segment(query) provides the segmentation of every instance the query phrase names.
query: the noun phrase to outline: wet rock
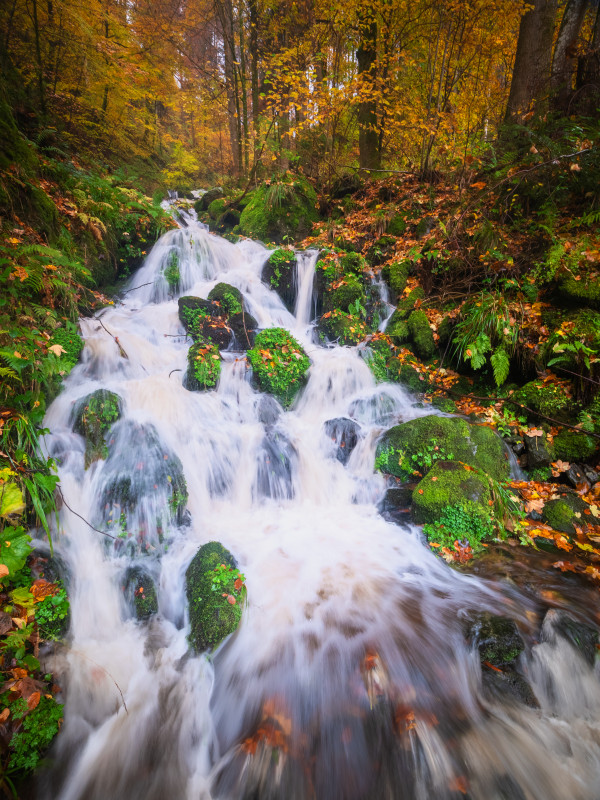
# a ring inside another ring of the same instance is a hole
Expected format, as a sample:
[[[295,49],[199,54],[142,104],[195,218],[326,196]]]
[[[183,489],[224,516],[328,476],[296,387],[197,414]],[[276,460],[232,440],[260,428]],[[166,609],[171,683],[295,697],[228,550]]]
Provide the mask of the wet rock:
[[[325,434],[329,437],[333,444],[332,451],[336,459],[345,465],[348,461],[351,454],[358,442],[360,431],[360,427],[358,423],[348,418],[338,418],[329,420],[324,423]]]
[[[568,493],[563,495],[558,499],[548,501],[544,506],[542,515],[542,519],[555,530],[570,534],[575,534],[575,525],[581,525],[583,521],[582,517],[584,511],[589,507],[578,495]]]
[[[379,513],[386,519],[397,524],[405,524],[411,522],[411,509],[413,486],[405,484],[401,486],[391,487],[386,490],[385,494],[378,507]]]
[[[472,471],[466,471],[464,465],[453,461],[439,461],[417,485],[412,494],[412,511],[414,522],[421,524],[438,522],[442,513],[450,507],[463,506],[471,511],[472,515],[477,514],[478,507],[488,515],[489,504],[492,499],[489,481]]]
[[[509,472],[509,465],[503,443],[490,428],[470,424],[461,418],[432,415],[415,419],[390,428],[382,436],[377,445],[376,465],[382,471],[400,478],[412,478],[415,470],[424,475],[437,460],[459,461],[481,470],[497,480],[507,479]]]
[[[505,667],[500,671],[484,666],[482,670],[482,685],[484,696],[493,701],[504,702],[512,700],[533,708],[538,708],[539,704],[535,695],[527,680],[512,667]]]
[[[87,469],[94,461],[107,458],[108,452],[106,437],[111,427],[120,417],[122,413],[122,400],[117,394],[101,388],[77,402],[72,413],[73,429],[84,437],[86,442],[85,457],[85,468]]]
[[[326,312],[332,312],[335,308],[350,314],[350,306],[358,303],[364,307],[366,300],[365,291],[360,281],[355,275],[349,274],[344,277],[342,281],[335,284],[335,288],[329,287],[325,293],[323,301],[323,307]]]
[[[527,455],[527,463],[529,471],[537,470],[547,468],[555,459],[554,453],[548,444],[545,435],[539,436],[530,436],[526,435],[524,438]]]
[[[218,346],[209,340],[200,337],[188,351],[188,368],[184,380],[184,387],[190,391],[202,391],[214,389],[218,382],[221,370],[221,364]]]
[[[233,333],[233,348],[239,350],[246,350],[253,347],[258,327],[258,322],[252,315],[244,311],[240,313],[229,315],[228,324]]]
[[[287,437],[278,431],[270,430],[265,437],[256,456],[256,478],[252,494],[256,498],[269,498],[277,500],[293,499],[295,493],[294,491],[293,478],[298,459],[298,453]]]
[[[598,440],[586,434],[582,431],[574,430],[563,428],[555,437],[553,443],[554,452],[557,459],[573,463],[577,461],[585,460],[592,457],[596,453]]]
[[[194,296],[183,296],[178,299],[178,311],[180,321],[188,334],[192,333],[196,320],[198,316],[219,317],[222,315],[222,309],[217,303]]]
[[[113,441],[103,474],[104,480],[100,490],[98,501],[97,523],[117,538],[116,545],[118,550],[132,550],[146,553],[153,549],[163,540],[166,525],[184,525],[186,520],[187,487],[181,462],[178,457],[162,444],[154,427],[150,425],[141,425],[129,420],[123,420],[116,424],[110,434]]]
[[[580,653],[589,666],[594,667],[598,654],[598,646],[600,642],[600,638],[598,630],[578,621],[565,611],[552,609],[547,612],[542,626],[545,633],[551,631],[565,639]]]
[[[344,312],[339,309],[335,309],[331,312],[328,312],[319,319],[317,326],[318,333],[322,339],[331,342],[335,342],[341,345],[356,345],[363,341],[370,332],[366,324],[362,319]]]
[[[258,420],[267,427],[270,427],[276,424],[283,410],[280,405],[273,396],[265,395],[260,398],[258,406]]]
[[[587,465],[583,465],[582,469],[587,480],[592,486],[600,480],[600,473],[595,470],[591,467]]]
[[[124,589],[127,601],[132,608],[137,619],[141,621],[146,620],[151,616],[158,612],[158,599],[155,581],[147,570],[141,567],[132,567],[127,570],[125,577],[125,584]]]
[[[229,315],[240,313],[243,307],[243,296],[239,289],[227,283],[221,282],[214,286],[209,293],[207,299],[212,302],[220,304],[221,314]]]
[[[517,456],[521,456],[525,451],[525,444],[522,437],[516,436],[510,436],[505,439],[506,442]]]
[[[246,596],[246,590],[232,554],[219,543],[212,541],[200,547],[186,571],[186,593],[189,606],[190,628],[190,642],[197,653],[216,648],[224,638],[236,630],[241,618],[242,609]]]
[[[430,328],[428,319],[424,311],[416,310],[409,315],[407,322],[411,339],[414,344],[417,355],[424,359],[429,359],[436,353],[436,347],[431,328]]]
[[[281,248],[272,253],[262,268],[261,279],[265,284],[279,295],[288,310],[293,313],[297,297],[297,259],[293,250]]]
[[[306,382],[310,361],[304,350],[294,337],[284,328],[270,328],[262,331],[256,336],[254,347],[248,351],[248,359],[252,367],[252,380],[259,390],[274,395],[284,407],[288,407]]]
[[[577,488],[578,484],[580,485],[586,482],[586,476],[582,468],[577,464],[571,464],[568,470],[564,474],[568,482],[573,488]]]
[[[523,640],[514,621],[508,617],[498,616],[487,613],[483,613],[476,616],[466,627],[466,637],[469,642],[477,647],[481,663],[486,662],[498,668],[514,663],[525,647]]]
[[[222,198],[224,194],[221,188],[215,187],[207,191],[195,202],[194,206],[197,213],[202,213],[208,210],[209,206],[216,200]]]

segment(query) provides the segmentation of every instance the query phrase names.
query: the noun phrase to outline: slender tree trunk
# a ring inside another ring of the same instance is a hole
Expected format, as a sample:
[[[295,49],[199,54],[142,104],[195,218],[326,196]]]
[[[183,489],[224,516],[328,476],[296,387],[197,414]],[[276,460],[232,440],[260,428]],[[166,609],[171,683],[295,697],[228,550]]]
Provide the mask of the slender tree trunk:
[[[105,10],[104,21],[104,38],[108,43],[109,35],[109,8],[110,2],[107,2]],[[108,79],[104,87],[102,109],[103,115],[106,115],[108,105],[109,87]],[[105,58],[107,70],[108,70],[109,63],[108,54]]]
[[[244,19],[241,8],[238,11],[240,55],[240,78],[242,109],[243,154],[244,160],[244,172],[246,176],[249,171],[249,151],[250,145],[249,138],[248,115],[246,68],[245,35],[244,30]]]
[[[249,45],[251,65],[251,85],[252,107],[253,138],[254,140],[254,161],[258,160],[260,133],[259,94],[258,65],[259,60],[258,45],[258,38],[259,28],[257,0],[249,0],[250,26],[249,41]]]
[[[361,32],[359,45],[357,51],[358,74],[362,79],[362,85],[367,91],[367,96],[359,102],[358,113],[359,141],[359,165],[361,169],[370,170],[377,170],[380,166],[377,125],[377,105],[374,94],[376,88],[377,66],[377,23],[372,12],[366,11],[361,14],[360,28]]]
[[[41,112],[45,117],[46,113],[45,90],[44,84],[43,68],[38,17],[38,11],[37,0],[33,0],[33,18],[37,67],[37,72],[38,88]]]
[[[527,11],[521,19],[514,66],[506,114],[506,119],[522,119],[534,103],[543,98],[549,87],[549,82],[553,39],[557,9],[557,0],[533,0],[533,8]]]
[[[234,174],[239,175],[241,168],[241,138],[239,104],[237,77],[235,69],[235,41],[233,37],[233,9],[231,0],[220,0],[215,4],[221,27],[223,38],[225,76],[227,97],[228,121]]]
[[[563,16],[555,46],[552,64],[551,81],[551,87],[553,94],[551,99],[552,107],[557,110],[566,112],[573,88],[573,77],[576,63],[575,54],[575,48],[587,9],[589,0],[568,0]]]

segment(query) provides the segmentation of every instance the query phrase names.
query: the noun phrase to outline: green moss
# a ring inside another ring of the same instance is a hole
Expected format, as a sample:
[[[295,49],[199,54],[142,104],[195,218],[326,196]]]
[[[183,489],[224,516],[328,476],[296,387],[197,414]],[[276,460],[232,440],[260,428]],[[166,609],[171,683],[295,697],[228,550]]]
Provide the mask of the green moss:
[[[492,498],[489,481],[472,471],[468,471],[465,466],[454,461],[439,461],[419,483],[413,492],[412,501],[412,514],[415,522],[434,524],[439,523],[447,509],[461,507],[472,513],[475,508],[480,512],[488,512]],[[492,528],[488,528],[491,535]],[[482,522],[478,520],[481,527]]]
[[[141,621],[145,620],[158,612],[158,600],[156,586],[154,580],[146,570],[138,567],[128,570],[126,577],[126,585],[125,589],[129,602],[132,602],[136,618]]]
[[[207,300],[218,303],[226,314],[234,314],[241,313],[243,305],[243,296],[239,289],[227,283],[220,282],[209,292]]]
[[[220,354],[217,346],[208,340],[199,338],[188,350],[188,368],[186,378],[186,388],[192,391],[199,391],[213,389],[217,384],[220,376],[221,368]]]
[[[347,314],[337,308],[321,317],[319,321],[318,328],[319,332],[332,341],[336,341],[340,344],[353,346],[363,341],[369,332],[369,328],[364,321],[355,315]]]
[[[407,226],[406,217],[402,214],[395,214],[390,220],[387,227],[387,233],[393,236],[402,236],[406,232]]]
[[[346,252],[339,258],[339,265],[341,272],[345,275],[352,274],[356,276],[361,275],[366,266],[365,260],[359,253],[353,252]]]
[[[310,365],[310,360],[301,346],[288,331],[282,328],[274,328],[261,331],[256,337],[254,347],[248,351],[248,357],[253,370],[253,378],[261,391],[272,393],[286,408],[290,405],[306,380],[306,374]]]
[[[417,355],[424,359],[429,359],[435,354],[436,348],[431,328],[430,328],[428,319],[425,312],[418,310],[411,313],[408,319],[408,327]]]
[[[406,286],[409,274],[409,270],[410,264],[405,261],[401,262],[395,262],[383,268],[383,277],[389,284],[393,294],[397,297],[401,296]]]
[[[498,617],[487,613],[482,615],[470,626],[469,639],[475,642],[478,648],[480,660],[497,667],[513,663],[524,649],[524,643],[513,620],[505,617]]]
[[[430,522],[425,525],[423,530],[432,547],[438,548],[447,547],[453,550],[455,541],[468,544],[472,549],[474,553],[481,551],[483,542],[494,538],[496,533],[496,526],[491,508],[469,500],[462,499],[444,507],[440,515],[434,523]],[[427,481],[427,476],[418,486]]]
[[[496,480],[506,479],[510,471],[502,441],[488,427],[471,425],[463,419],[431,415],[406,422],[387,430],[377,443],[376,466],[383,471],[403,479],[409,478],[415,473],[425,474],[439,460],[459,461],[481,470]]]
[[[208,213],[212,220],[217,221],[225,211],[226,201],[222,198],[218,198],[213,200],[208,207]]]
[[[563,429],[554,437],[553,446],[556,458],[565,461],[571,462],[584,461],[591,457],[597,451],[597,441],[584,433],[573,430]]]
[[[542,415],[557,418],[568,416],[571,402],[565,391],[563,386],[552,383],[546,383],[541,379],[536,379],[526,384],[514,394],[515,400],[525,406]]]
[[[354,304],[358,301],[360,305],[364,305],[366,299],[364,290],[358,279],[352,275],[348,275],[342,281],[335,284],[335,288],[331,288],[325,293],[324,300],[324,305],[325,311],[333,311],[335,308],[348,313],[350,305]]]
[[[410,341],[411,335],[407,320],[398,320],[391,326],[388,324],[385,333],[390,336],[394,344],[399,345],[405,344],[406,342]]]
[[[305,179],[299,178],[292,183],[275,183],[258,187],[252,194],[250,200],[242,212],[240,220],[240,229],[244,235],[264,241],[284,242],[286,238],[295,239],[303,238],[311,231],[313,222],[319,218],[316,209],[316,192]]]
[[[7,772],[31,772],[36,768],[59,730],[63,715],[63,705],[57,703],[53,698],[46,695],[42,695],[37,706],[27,714],[27,703],[23,697],[11,704],[11,710],[13,719],[23,718],[21,727],[13,735],[10,741],[10,749],[11,753],[7,768]],[[22,704],[20,709],[18,704]]]
[[[438,327],[439,342],[442,347],[446,346],[451,339],[453,335],[455,325],[455,321],[448,316],[445,316],[442,320]]]
[[[559,499],[551,500],[545,504],[542,515],[543,521],[549,525],[555,530],[570,534],[575,534],[575,524],[582,525],[582,515],[585,509],[588,508],[587,504],[576,495],[568,494]]]
[[[454,414],[457,412],[456,404],[452,399],[445,397],[437,396],[432,399],[432,406],[445,413],[449,413]]]
[[[120,397],[116,394],[107,390],[101,389],[85,397],[77,405],[74,412],[75,423],[74,430],[84,436],[86,441],[85,460],[86,469],[96,460],[106,458],[108,453],[105,436],[112,424],[120,418],[122,411],[122,403]]]
[[[204,545],[198,550],[186,572],[186,593],[189,607],[190,627],[190,641],[194,649],[198,653],[208,649],[215,649],[224,639],[236,629],[240,621],[243,607],[246,597],[244,578],[239,572],[233,556],[220,543],[212,541]]]
[[[57,344],[61,346],[65,352],[60,355],[61,368],[64,368],[68,373],[77,362],[84,346],[84,341],[70,325],[70,328],[60,328],[54,331],[49,342],[49,346]]]
[[[399,300],[397,307],[387,325],[390,327],[396,324],[396,322],[407,319],[413,310],[417,300],[422,300],[425,296],[423,289],[419,286],[414,289],[405,297]]]
[[[164,269],[164,276],[171,290],[176,290],[179,284],[180,280],[179,259],[177,251],[173,250],[170,254],[166,265]]]
[[[563,305],[586,306],[600,310],[600,281],[595,277],[590,277],[577,281],[570,273],[560,281],[557,297]]]
[[[265,284],[278,293],[288,310],[293,313],[297,294],[296,282],[297,266],[297,260],[294,251],[290,249],[280,248],[272,253],[263,267],[261,274],[261,279]]]

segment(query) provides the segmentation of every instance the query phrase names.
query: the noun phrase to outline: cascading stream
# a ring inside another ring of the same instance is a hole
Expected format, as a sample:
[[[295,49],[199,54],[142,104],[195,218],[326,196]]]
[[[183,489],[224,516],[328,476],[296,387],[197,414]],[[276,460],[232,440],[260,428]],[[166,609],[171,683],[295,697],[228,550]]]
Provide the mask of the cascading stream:
[[[462,626],[467,613],[486,610],[510,615],[530,632],[536,607],[513,587],[454,572],[423,546],[418,528],[390,524],[376,511],[386,483],[373,469],[376,438],[389,425],[424,414],[400,386],[376,383],[357,349],[315,345],[310,324],[315,252],[301,256],[295,317],[259,278],[269,251],[257,243],[229,244],[190,220],[188,227],[163,235],[131,282],[122,302],[81,323],[87,347],[47,415],[49,453],[59,460],[62,491],[71,509],[115,539],[104,537],[64,506],[54,548],[68,569],[72,617],[69,643],[48,660],[66,697],[65,720],[53,752],[56,765],[42,780],[38,795],[42,800],[194,800],[223,799],[371,800],[471,798],[475,800],[597,800],[600,783],[600,694],[597,675],[547,621],[544,639],[532,647],[521,663],[541,707],[492,700],[482,691],[479,658],[466,644]],[[219,280],[237,287],[260,327],[284,326],[301,342],[312,360],[308,384],[292,409],[286,412],[251,387],[244,353],[227,352],[217,390],[191,393],[182,386],[188,346],[163,269],[176,251],[181,275],[178,293],[204,297]],[[249,589],[240,629],[211,657],[193,655],[189,649],[184,573],[199,545],[216,539],[235,555]],[[77,401],[101,387],[119,394],[124,405],[121,419],[111,428],[108,458],[84,469],[84,439],[72,430]],[[136,621],[123,588],[128,568],[142,567],[157,580],[159,614],[144,623]],[[345,464],[336,459],[325,422],[350,417],[360,425],[360,440]],[[164,515],[165,495],[155,488],[184,474],[189,492],[187,507]],[[134,498],[127,516],[128,537],[110,500],[127,490]]]

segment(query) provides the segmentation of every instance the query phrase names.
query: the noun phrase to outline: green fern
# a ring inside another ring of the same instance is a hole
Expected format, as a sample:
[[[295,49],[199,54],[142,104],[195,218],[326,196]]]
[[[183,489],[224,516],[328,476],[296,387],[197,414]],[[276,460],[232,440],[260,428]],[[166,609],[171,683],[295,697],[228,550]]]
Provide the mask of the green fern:
[[[510,367],[510,360],[505,350],[501,348],[493,353],[490,358],[490,362],[493,370],[494,378],[497,386],[501,386],[506,380],[508,376]]]

